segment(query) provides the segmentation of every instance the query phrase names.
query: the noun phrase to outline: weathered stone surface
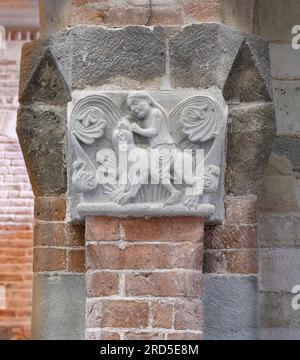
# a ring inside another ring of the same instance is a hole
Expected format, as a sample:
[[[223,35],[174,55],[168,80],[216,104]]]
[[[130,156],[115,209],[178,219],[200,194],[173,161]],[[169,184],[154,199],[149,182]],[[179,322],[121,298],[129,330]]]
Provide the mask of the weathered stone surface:
[[[24,44],[22,50],[20,81],[19,94],[20,102],[25,103],[37,101],[43,101],[48,104],[60,104],[64,101],[66,103],[70,97],[69,92],[71,88],[72,74],[72,57],[73,51],[72,47],[73,42],[70,30],[66,30],[58,33],[44,40],[37,40],[30,42]],[[63,91],[58,98],[56,91]]]
[[[229,116],[229,121],[227,141],[227,165],[225,177],[225,188],[227,193],[236,195],[249,194],[256,194],[260,186],[264,170],[268,162],[272,147],[273,140],[275,132],[275,118],[274,109],[272,104],[248,104],[244,105],[231,106]]]
[[[99,327],[134,328],[146,328],[148,324],[148,303],[144,301],[111,300],[87,299],[86,322],[86,326],[89,328]]]
[[[58,271],[64,271],[67,269],[66,254],[66,250],[61,248],[60,249],[54,248],[34,248],[33,255],[33,272]]]
[[[204,267],[203,271],[206,273],[229,274],[254,274],[258,273],[258,251],[255,249],[224,249],[222,250],[206,250],[204,253]]]
[[[300,208],[300,180],[298,177],[296,180],[296,199],[298,204],[299,210]]]
[[[300,328],[300,311],[293,309],[291,304],[292,300],[295,296],[295,294],[280,291],[276,292],[259,292],[259,310],[260,328]]]
[[[143,269],[148,270],[180,268],[202,270],[202,245],[198,244],[185,242],[186,243],[168,244],[149,243],[145,244],[131,244],[120,248],[117,242],[115,245],[102,243],[98,244],[89,244],[86,246],[87,266],[87,270],[106,269],[114,269],[118,270],[127,269]]]
[[[244,1],[236,0],[217,0],[220,4],[220,8],[222,20],[223,23],[234,28],[248,33],[252,33],[253,27],[253,12],[254,0],[242,0]],[[198,6],[199,0],[193,0],[195,8],[199,7]],[[208,5],[212,3],[212,1],[207,1]]]
[[[50,1],[40,0],[39,10],[40,20],[41,36],[48,36],[51,34],[62,30],[69,25],[70,20],[71,8],[72,0],[54,0]]]
[[[138,274],[125,274],[125,290],[127,296],[146,296],[177,297],[199,298],[201,296],[202,284],[202,272],[183,271],[177,270],[178,271],[162,272],[146,272]]]
[[[294,25],[299,23],[300,11],[300,0],[259,0],[256,5],[257,21],[255,32],[259,34],[263,37],[270,41],[277,42],[291,42],[292,37],[291,30]]]
[[[295,189],[296,181],[294,176],[264,176],[262,184],[261,191],[258,198],[258,207],[261,211],[276,212],[291,212],[299,210],[299,206],[297,202]]]
[[[256,67],[265,82],[271,100],[273,96],[272,82],[271,67],[270,55],[269,42],[262,39],[264,38],[259,37],[249,34],[246,35],[246,43],[249,47]]]
[[[256,308],[257,302],[257,276],[218,276],[206,275],[204,278],[204,296],[203,300],[204,310],[204,339],[210,340],[215,339],[257,339],[257,333]]]
[[[56,197],[36,197],[34,201],[35,207],[34,211],[34,215],[36,220],[49,221],[64,221],[66,214],[66,201],[64,196],[60,196]]]
[[[85,265],[85,250],[83,249],[70,249],[66,251],[66,255],[67,271],[71,273],[85,273],[86,268]]]
[[[300,79],[299,56],[298,54],[299,50],[295,50],[290,44],[283,44],[271,43],[270,47],[271,69],[272,77],[276,79],[289,80],[293,80]],[[290,30],[291,32],[292,26]]]
[[[283,247],[291,247],[300,246],[300,214],[264,214],[260,214],[259,219],[259,234],[260,246],[270,248]]]
[[[174,87],[182,87],[207,88],[211,86],[216,86],[222,89],[225,83],[244,37],[242,33],[237,32],[223,25],[215,23],[194,24],[185,27],[171,35],[170,40],[170,55],[171,77],[171,82]]]
[[[280,135],[276,137],[273,148],[273,151],[277,154],[281,156],[284,156],[291,162],[293,170],[298,171],[300,171],[300,136],[286,136]]]
[[[289,162],[286,158],[272,154],[268,165],[266,169],[262,183],[261,191],[258,197],[258,208],[263,211],[274,212],[288,212],[297,211],[299,208],[296,197],[296,179]]]
[[[274,90],[274,104],[276,113],[277,129],[277,134],[281,135],[292,134],[300,134],[300,81],[280,81],[278,80],[273,82]]]
[[[248,195],[246,196],[226,196],[224,200],[225,204],[225,210],[226,222],[230,224],[256,224],[257,220],[256,212],[258,207],[256,205],[257,201],[257,197],[254,195]]]
[[[191,299],[187,298],[182,300],[177,300],[174,305],[174,326],[176,330],[190,330],[201,331],[203,328],[203,307],[200,299]]]
[[[66,140],[65,136],[66,130],[66,111],[64,107],[52,106],[20,106],[18,113],[17,131],[23,153],[34,193],[37,196],[63,194],[66,190],[66,171],[65,162]]]
[[[172,327],[173,319],[173,305],[168,303],[160,302],[152,302],[151,304],[152,320],[152,325],[153,327],[162,328],[170,328]]]
[[[300,329],[286,328],[263,328],[259,330],[259,339],[262,340],[300,340]]]
[[[20,97],[20,102],[24,104],[29,104],[35,102],[40,102],[45,104],[62,105],[67,103],[70,99],[69,90],[50,50],[46,49],[35,69],[24,91]]]
[[[295,176],[294,172],[292,170],[291,165],[288,159],[284,157],[276,155],[277,154],[272,153],[269,160],[268,164],[265,170],[264,175],[265,177],[272,176]]]
[[[85,307],[85,294],[84,275],[56,274],[53,275],[39,274],[34,276],[32,331],[32,339],[45,340],[67,339],[71,340],[80,339],[84,339]]]
[[[86,281],[87,297],[97,297],[104,296],[119,295],[119,274],[114,272],[108,271],[96,271],[98,272],[86,273]]]
[[[263,101],[270,101],[272,97],[272,90],[270,82],[271,78],[269,64],[268,47],[266,43],[260,39],[252,37],[249,37],[241,46],[232,67],[224,88],[224,98],[229,101],[240,102]]]
[[[300,275],[300,249],[296,248],[284,248],[279,249],[260,249],[260,289],[267,291],[284,291],[289,292],[295,285],[299,283]]]
[[[234,224],[228,224],[226,223],[222,225],[206,226],[204,234],[204,249],[227,249],[245,248],[257,248],[257,226],[253,224],[254,225]]]
[[[72,30],[72,35],[74,40],[73,47],[73,89],[80,89],[90,86],[99,86],[109,83],[115,86],[122,86],[124,89],[129,88],[158,86],[161,77],[165,75],[165,64],[166,58],[164,28],[158,27],[151,28],[130,26],[122,29],[110,29],[102,27],[75,26]]]
[[[84,226],[75,224],[68,224],[61,222],[57,222],[51,221],[47,222],[43,221],[35,224],[34,229],[34,245],[37,246],[70,247],[75,247],[84,246]]]

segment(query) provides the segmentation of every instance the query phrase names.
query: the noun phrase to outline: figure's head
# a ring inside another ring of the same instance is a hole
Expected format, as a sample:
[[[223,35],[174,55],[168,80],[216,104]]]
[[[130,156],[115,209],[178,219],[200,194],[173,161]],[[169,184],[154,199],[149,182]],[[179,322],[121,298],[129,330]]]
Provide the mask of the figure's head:
[[[131,113],[140,120],[143,120],[148,114],[152,104],[152,100],[150,96],[146,93],[145,92],[141,92],[135,91],[137,92],[131,92],[128,96],[127,100],[127,104],[129,108]]]

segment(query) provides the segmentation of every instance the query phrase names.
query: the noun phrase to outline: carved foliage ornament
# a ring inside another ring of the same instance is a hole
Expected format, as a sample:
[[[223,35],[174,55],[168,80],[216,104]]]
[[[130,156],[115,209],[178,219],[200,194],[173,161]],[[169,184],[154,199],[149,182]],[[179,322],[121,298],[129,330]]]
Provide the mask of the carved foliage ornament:
[[[220,192],[219,185],[227,119],[227,108],[221,94],[214,92],[199,92],[191,96],[163,93],[160,101],[159,93],[152,94],[140,91],[126,92],[99,93],[80,97],[71,107],[69,122],[69,137],[72,155],[69,164],[71,205],[73,217],[94,214],[129,216],[153,216],[189,214],[202,215],[211,215],[215,209],[210,199],[210,194]],[[181,99],[171,111],[168,98]]]

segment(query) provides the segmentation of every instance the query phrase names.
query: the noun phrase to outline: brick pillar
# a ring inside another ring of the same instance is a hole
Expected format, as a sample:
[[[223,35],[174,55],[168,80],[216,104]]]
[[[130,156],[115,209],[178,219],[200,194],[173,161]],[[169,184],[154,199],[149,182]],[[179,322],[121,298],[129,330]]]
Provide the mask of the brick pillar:
[[[203,300],[205,309],[204,322],[204,338],[209,340],[216,339],[257,339],[258,335],[257,320],[258,266],[258,244],[256,210],[256,195],[246,196],[226,196],[225,201],[225,207],[226,221],[221,225],[206,226],[204,241],[204,293]]]
[[[202,339],[202,310],[201,297],[202,279],[203,219],[194,217],[155,218],[147,219],[124,219],[101,217],[87,217],[85,237],[86,241],[86,339],[156,339],[197,340]]]
[[[33,262],[34,279],[33,283],[32,326],[32,338],[40,340],[47,339],[77,339],[83,337],[82,324],[84,320],[80,311],[84,304],[84,282],[83,275],[85,271],[84,260],[84,226],[65,223],[66,209],[66,202],[64,196],[42,196],[35,198],[35,214]]]

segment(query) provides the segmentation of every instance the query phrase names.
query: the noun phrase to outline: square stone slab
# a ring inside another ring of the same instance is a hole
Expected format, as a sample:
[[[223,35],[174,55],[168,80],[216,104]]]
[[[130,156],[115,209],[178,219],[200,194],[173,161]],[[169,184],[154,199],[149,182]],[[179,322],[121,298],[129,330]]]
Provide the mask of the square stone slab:
[[[70,220],[74,221],[83,220],[86,215],[103,215],[121,217],[135,217],[192,215],[209,217],[215,221],[223,220],[223,192],[225,155],[224,148],[226,133],[228,110],[220,90],[213,88],[207,90],[187,91],[75,91],[72,95],[72,100],[68,105],[68,137],[69,155],[67,160],[68,168],[68,207]]]

